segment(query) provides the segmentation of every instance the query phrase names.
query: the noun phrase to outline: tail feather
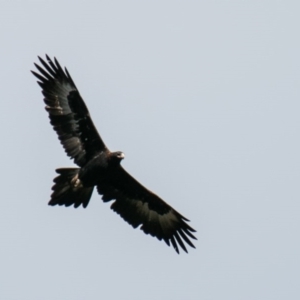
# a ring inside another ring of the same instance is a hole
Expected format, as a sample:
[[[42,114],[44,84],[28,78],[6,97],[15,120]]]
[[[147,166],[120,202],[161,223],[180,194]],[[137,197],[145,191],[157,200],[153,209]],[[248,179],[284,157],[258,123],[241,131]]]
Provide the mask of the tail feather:
[[[84,187],[80,182],[77,177],[80,169],[78,168],[60,168],[55,171],[60,175],[53,179],[55,184],[52,188],[53,192],[51,196],[51,199],[48,204],[52,206],[57,205],[64,205],[67,207],[72,205],[76,208],[82,204],[83,207],[86,208],[88,204],[92,194],[94,187]]]

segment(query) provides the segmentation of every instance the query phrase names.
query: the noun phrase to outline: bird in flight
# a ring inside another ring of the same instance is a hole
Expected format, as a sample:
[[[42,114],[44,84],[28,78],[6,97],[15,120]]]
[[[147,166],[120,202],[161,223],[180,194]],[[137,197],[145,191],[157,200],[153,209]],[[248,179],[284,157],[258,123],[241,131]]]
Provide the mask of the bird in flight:
[[[154,193],[147,189],[131,176],[120,164],[125,155],[121,151],[111,152],[105,145],[95,127],[88,110],[78,90],[67,69],[63,69],[56,59],[52,60],[46,54],[46,61],[39,57],[40,65],[34,64],[39,72],[31,71],[37,78],[44,96],[45,108],[49,115],[50,122],[67,154],[79,168],[60,168],[55,171],[59,174],[54,180],[53,191],[49,202],[51,206],[59,205],[79,207],[81,205],[86,208],[95,187],[104,202],[113,201],[111,209],[121,216],[127,222],[135,228],[139,227],[145,233],[155,237],[159,240],[164,240],[168,246],[172,245],[179,254],[179,246],[187,253],[186,244],[195,248],[191,240],[197,238],[191,233],[196,231],[187,224],[188,220]]]

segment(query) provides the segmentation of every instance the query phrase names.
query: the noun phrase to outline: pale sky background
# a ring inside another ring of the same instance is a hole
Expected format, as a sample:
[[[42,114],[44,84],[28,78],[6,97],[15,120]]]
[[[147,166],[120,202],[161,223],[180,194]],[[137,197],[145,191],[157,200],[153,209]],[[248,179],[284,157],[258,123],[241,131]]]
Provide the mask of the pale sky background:
[[[300,299],[300,244],[299,240],[300,216],[300,1],[235,1],[231,0],[197,1],[43,1],[1,1],[0,18],[0,64],[1,146],[0,257],[0,300],[92,300],[101,299],[148,300],[152,299],[177,300],[201,299],[205,300]],[[197,230],[196,249],[179,255],[164,243],[133,229],[109,208],[95,191],[87,209],[48,206],[56,168],[74,165],[66,156],[50,124],[44,108],[41,91],[30,71],[40,55],[57,56],[62,66],[67,66],[89,109],[102,138],[111,150],[123,150],[126,155],[123,165],[133,176],[191,220],[191,226]]]

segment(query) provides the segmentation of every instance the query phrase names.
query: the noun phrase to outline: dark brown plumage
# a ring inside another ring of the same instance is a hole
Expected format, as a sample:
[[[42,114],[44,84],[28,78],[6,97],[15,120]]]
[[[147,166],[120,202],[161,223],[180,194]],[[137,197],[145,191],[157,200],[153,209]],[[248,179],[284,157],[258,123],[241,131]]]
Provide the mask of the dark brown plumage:
[[[85,208],[88,204],[95,185],[104,202],[115,200],[110,207],[136,229],[138,225],[146,233],[165,241],[168,245],[172,244],[177,253],[179,253],[179,246],[187,252],[185,243],[194,248],[191,239],[196,239],[192,232],[196,232],[186,223],[189,221],[155,194],[144,187],[122,168],[120,164],[125,155],[121,152],[110,152],[102,140],[96,129],[86,106],[67,69],[63,70],[56,59],[52,60],[46,55],[47,62],[39,57],[41,66],[34,64],[40,73],[31,71],[38,79],[38,83],[41,87],[50,121],[67,155],[72,158],[79,168],[62,168],[55,170],[59,174],[54,180],[53,191],[49,205],[61,205],[78,207],[81,205]]]

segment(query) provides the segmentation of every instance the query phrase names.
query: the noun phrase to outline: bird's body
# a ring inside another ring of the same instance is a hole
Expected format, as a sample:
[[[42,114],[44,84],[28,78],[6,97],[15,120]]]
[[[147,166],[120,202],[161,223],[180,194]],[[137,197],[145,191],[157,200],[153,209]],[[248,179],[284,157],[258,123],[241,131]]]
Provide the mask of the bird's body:
[[[52,60],[46,55],[47,62],[39,58],[43,68],[35,64],[40,73],[32,72],[39,80],[38,82],[41,87],[50,121],[56,133],[68,156],[72,158],[79,168],[62,168],[55,170],[59,174],[54,180],[53,191],[49,205],[59,205],[79,207],[81,205],[85,208],[88,204],[95,186],[105,202],[115,200],[110,207],[135,228],[141,225],[141,229],[146,233],[165,241],[168,245],[172,244],[175,250],[179,253],[178,245],[187,252],[184,242],[194,248],[190,238],[196,239],[191,232],[195,231],[186,223],[187,219],[180,214],[155,194],[144,187],[122,168],[121,161],[125,156],[121,151],[110,152],[102,140],[93,123],[87,108],[67,70],[63,70],[56,59]]]
[[[79,178],[84,186],[94,186],[107,179],[107,178],[111,178],[115,176],[114,174],[118,172],[120,168],[120,163],[124,156],[122,152],[109,153],[105,152],[101,152],[95,155],[91,160],[87,162],[87,164],[80,169],[79,174]]]

